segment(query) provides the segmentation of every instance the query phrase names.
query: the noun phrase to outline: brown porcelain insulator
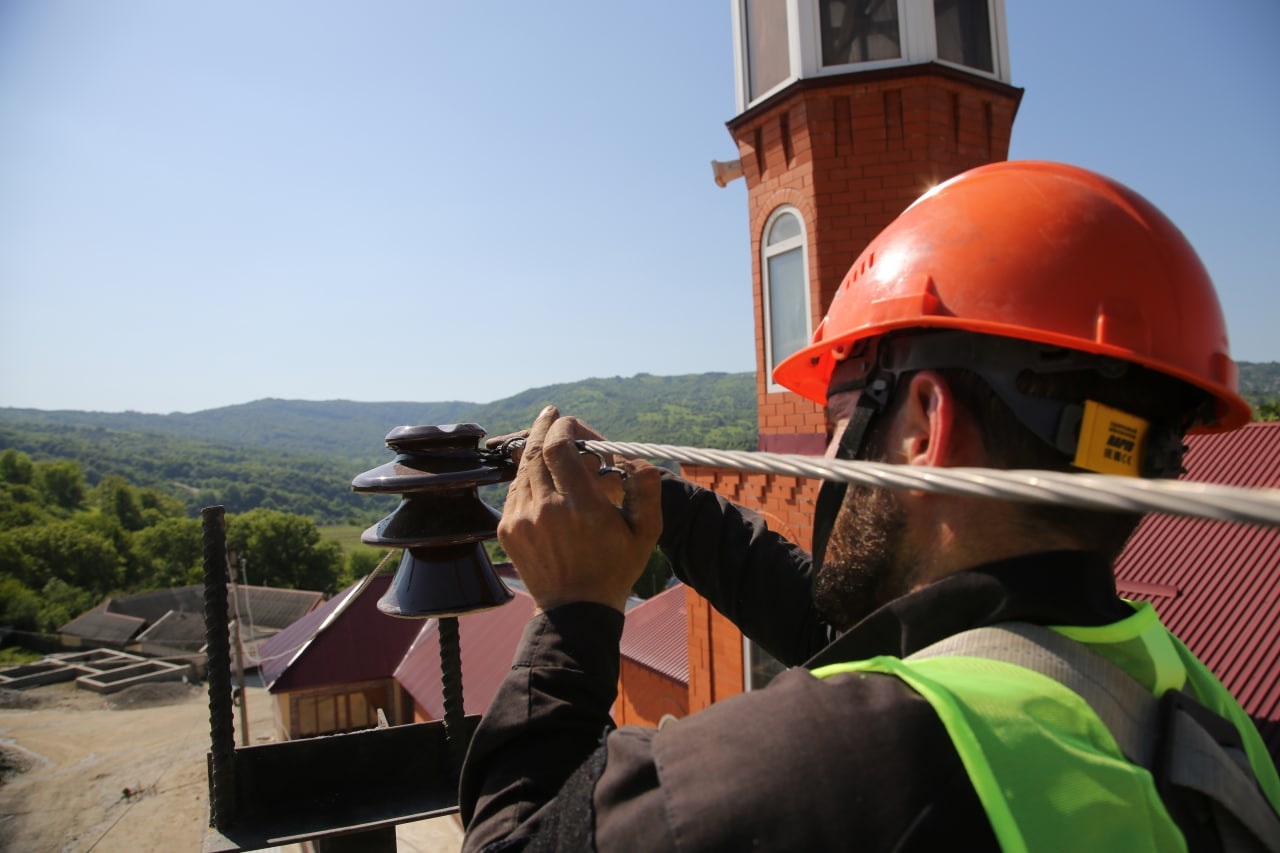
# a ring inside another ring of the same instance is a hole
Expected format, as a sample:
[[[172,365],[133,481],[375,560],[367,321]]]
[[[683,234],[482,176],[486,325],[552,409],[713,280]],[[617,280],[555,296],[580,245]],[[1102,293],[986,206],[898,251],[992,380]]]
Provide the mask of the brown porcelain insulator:
[[[392,583],[378,604],[380,610],[393,615],[422,618],[448,616],[487,609],[504,603],[514,597],[493,568],[481,542],[495,537],[499,513],[479,500],[478,486],[509,481],[516,468],[507,456],[483,449],[481,443],[487,433],[475,423],[438,426],[401,426],[386,436],[386,445],[398,454],[394,460],[357,476],[352,483],[353,491],[378,494],[401,493],[405,498],[393,512],[362,533],[361,542],[406,549]]]

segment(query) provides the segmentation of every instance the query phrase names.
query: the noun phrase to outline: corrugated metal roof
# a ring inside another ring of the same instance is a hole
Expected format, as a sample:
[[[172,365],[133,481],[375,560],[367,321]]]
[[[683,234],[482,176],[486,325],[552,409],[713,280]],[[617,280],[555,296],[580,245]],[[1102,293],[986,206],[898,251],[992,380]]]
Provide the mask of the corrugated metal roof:
[[[498,608],[461,617],[459,621],[465,708],[468,714],[484,714],[502,681],[510,670],[516,647],[534,608],[532,599],[505,565],[497,568],[516,595],[512,601]],[[678,585],[628,610],[622,640],[622,656],[683,683],[687,681],[687,624],[684,586]],[[444,715],[437,621],[432,620],[424,626],[395,673],[396,679],[426,712],[438,720]]]
[[[621,643],[621,654],[624,659],[641,665],[683,684],[688,682],[688,635],[685,585],[677,584],[643,602],[627,612]]]
[[[513,587],[514,598],[504,605],[458,618],[462,665],[464,707],[467,714],[484,714],[503,679],[511,669],[515,651],[524,628],[534,611],[533,599],[522,588]],[[438,622],[432,619],[425,624],[395,672],[395,678],[423,709],[434,719],[443,719],[444,712]]]
[[[324,602],[324,594],[316,591],[241,585],[236,587],[238,605],[242,621],[248,622],[252,616],[252,623],[256,626],[279,630],[291,624]]]
[[[111,599],[59,628],[60,633],[76,636],[93,643],[121,646],[140,632],[162,623],[172,613],[168,627],[161,629],[170,632],[180,630],[181,634],[166,635],[168,642],[149,635],[146,639],[171,645],[180,640],[183,648],[199,649],[203,644],[204,588],[199,585],[187,585]],[[247,625],[252,618],[255,636],[271,633],[294,622],[320,604],[324,597],[321,592],[253,586],[237,586],[236,591],[242,622]],[[201,625],[199,643],[192,627],[197,621]],[[176,627],[180,621],[184,626],[181,630]]]
[[[1151,601],[1165,625],[1202,659],[1254,718],[1273,758],[1280,760],[1280,667],[1277,663],[1280,646],[1280,528],[1155,515],[1144,518],[1116,565],[1117,586],[1124,597]],[[1280,488],[1280,423],[1253,424],[1230,433],[1189,437],[1185,480],[1257,488]]]
[[[251,608],[255,623],[278,629],[290,624],[315,607],[324,599],[323,593],[305,590],[240,585],[236,587],[238,603],[247,620],[247,613]],[[204,602],[204,589],[202,585],[187,585],[110,599],[107,604],[109,611],[143,619],[148,623],[155,623],[168,612],[203,614]]]
[[[155,623],[169,611],[203,614],[203,586],[188,585],[186,586],[164,589],[111,599],[108,603],[110,611],[144,619],[148,624]]]
[[[258,657],[265,682],[271,692],[303,689],[391,677],[405,652],[423,626],[421,621],[388,616],[377,609],[376,604],[389,585],[392,575],[382,574],[372,578],[366,586],[356,583],[321,607],[312,611],[259,646]]]
[[[253,663],[260,665],[264,682],[269,688],[287,668],[292,658],[299,654],[318,629],[359,588],[357,584],[349,587],[318,607],[284,628],[272,637],[260,643]]]
[[[146,621],[138,617],[112,612],[107,601],[58,628],[59,633],[71,635],[99,644],[122,646],[146,627]]]
[[[136,643],[153,644],[195,653],[205,645],[206,633],[203,615],[198,613],[187,613],[176,611],[169,611],[137,636]]]

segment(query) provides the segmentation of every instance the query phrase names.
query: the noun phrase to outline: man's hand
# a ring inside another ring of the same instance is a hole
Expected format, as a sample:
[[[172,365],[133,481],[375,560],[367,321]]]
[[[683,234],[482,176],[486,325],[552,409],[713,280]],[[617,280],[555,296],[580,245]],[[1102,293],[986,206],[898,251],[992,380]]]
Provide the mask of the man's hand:
[[[541,413],[531,428],[498,528],[498,540],[511,558],[540,611],[573,602],[597,602],[623,611],[632,586],[641,574],[661,532],[660,471],[644,462],[623,461],[618,465],[630,474],[622,483],[621,505],[615,505],[606,489],[620,478],[596,474],[596,464],[584,464],[574,441],[600,437],[574,418],[562,418],[552,406]]]

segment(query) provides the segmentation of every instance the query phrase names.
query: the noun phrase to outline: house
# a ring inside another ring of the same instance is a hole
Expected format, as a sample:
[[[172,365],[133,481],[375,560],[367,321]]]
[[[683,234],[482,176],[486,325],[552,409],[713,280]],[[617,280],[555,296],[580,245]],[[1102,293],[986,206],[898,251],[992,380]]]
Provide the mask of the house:
[[[1280,645],[1280,527],[1238,524],[1164,515],[1149,515],[1135,531],[1116,566],[1117,588],[1123,597],[1150,601],[1166,626],[1210,668],[1252,716],[1273,759],[1280,762],[1280,667],[1276,660]],[[1190,436],[1186,480],[1251,488],[1280,489],[1280,423],[1254,423],[1231,433]]]
[[[392,725],[411,721],[411,712],[393,679],[395,669],[420,630],[423,623],[387,616],[376,609],[376,602],[389,585],[390,575],[377,575],[366,583],[356,583],[259,645],[257,659],[264,683],[277,702],[278,735],[284,740],[375,727],[379,709]]]
[[[110,598],[58,628],[62,646],[66,648],[102,648],[128,650],[153,657],[188,656],[200,654],[205,645],[204,610],[204,586],[189,585],[128,596]],[[241,643],[249,649],[253,642],[270,636],[318,606],[325,596],[320,592],[252,586],[237,586],[228,612],[240,614]]]
[[[260,645],[258,653],[264,681],[277,703],[278,736],[292,739],[352,731],[377,725],[379,709],[389,725],[438,720],[445,717],[439,627],[437,619],[407,619],[389,616],[377,610],[377,602],[390,584],[391,576],[383,574],[352,586]],[[688,714],[688,674],[686,589],[679,583],[646,601],[630,601],[622,638],[619,699],[613,711],[617,724],[657,725],[666,718]],[[458,618],[462,663],[464,710],[467,715],[483,715],[511,666],[515,650],[535,606],[510,565],[496,567],[515,595],[511,601],[502,606]]]
[[[612,713],[616,724],[656,726],[669,718],[681,718],[689,713],[688,679],[689,659],[687,593],[684,585],[677,583],[655,596],[637,604],[627,611],[620,647],[621,657],[618,698]]]
[[[291,739],[351,731],[377,726],[379,710],[390,726],[444,718],[438,620],[401,618],[381,613],[376,603],[390,585],[392,574],[381,574],[355,584],[259,646],[259,659],[264,682],[277,703],[278,736]],[[487,707],[510,666],[520,635],[533,610],[532,598],[517,585],[513,585],[514,599],[503,606],[459,617],[465,713],[478,715]]]
[[[533,599],[518,584],[510,584],[515,597],[500,607],[465,615],[458,619],[462,664],[464,710],[467,715],[481,715],[488,708],[502,681],[511,668],[516,648],[524,629],[534,610]],[[426,622],[409,650],[395,670],[394,677],[412,701],[414,722],[444,719],[443,684],[438,620],[432,619]]]

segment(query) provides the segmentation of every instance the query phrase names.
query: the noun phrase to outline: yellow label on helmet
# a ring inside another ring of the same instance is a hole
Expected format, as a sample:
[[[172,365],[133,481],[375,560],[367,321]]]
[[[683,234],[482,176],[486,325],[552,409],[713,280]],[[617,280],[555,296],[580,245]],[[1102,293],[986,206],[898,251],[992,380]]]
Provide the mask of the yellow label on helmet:
[[[1090,400],[1085,402],[1084,411],[1074,462],[1075,466],[1100,473],[1137,477],[1141,475],[1142,462],[1149,425],[1144,419]]]

